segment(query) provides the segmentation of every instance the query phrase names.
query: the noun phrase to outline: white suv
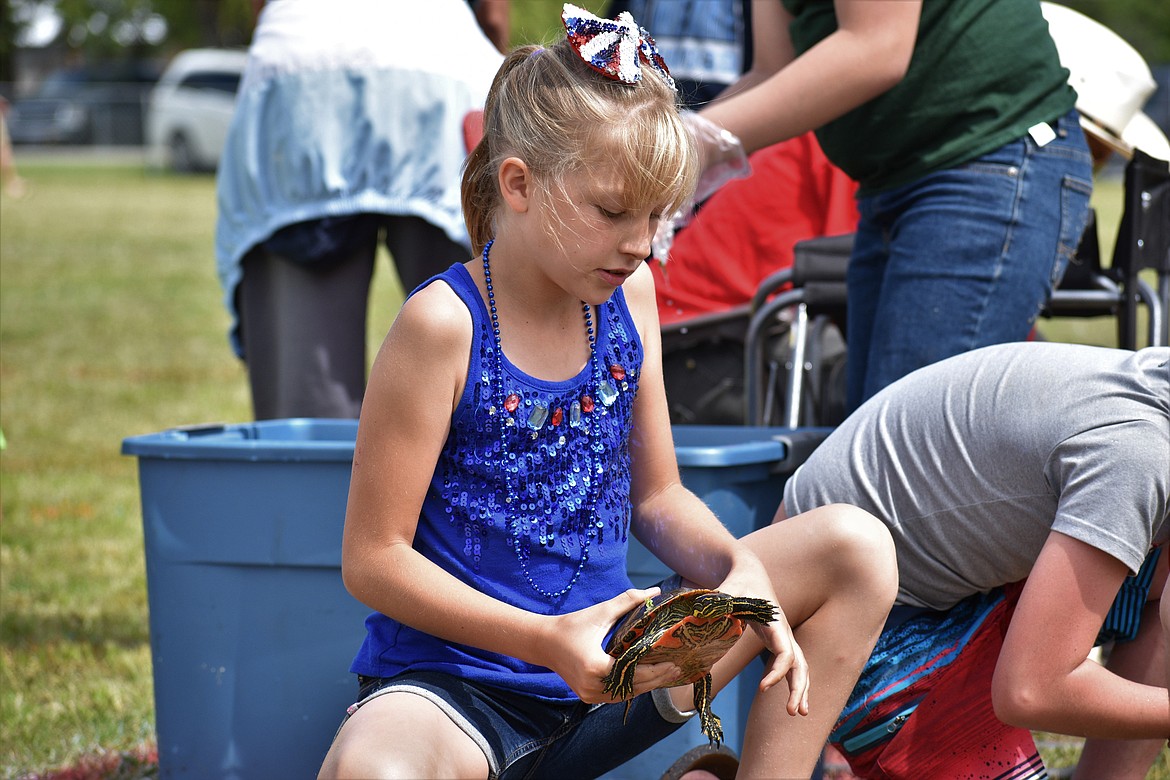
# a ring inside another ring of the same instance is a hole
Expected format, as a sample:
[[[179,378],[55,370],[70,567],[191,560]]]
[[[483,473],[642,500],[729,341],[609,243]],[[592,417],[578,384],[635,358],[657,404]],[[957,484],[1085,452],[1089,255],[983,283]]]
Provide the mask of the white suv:
[[[218,163],[233,112],[236,94],[247,57],[246,51],[225,49],[191,49],[179,53],[169,64],[152,92],[148,105],[146,124],[147,159],[150,165],[184,172],[214,170]]]

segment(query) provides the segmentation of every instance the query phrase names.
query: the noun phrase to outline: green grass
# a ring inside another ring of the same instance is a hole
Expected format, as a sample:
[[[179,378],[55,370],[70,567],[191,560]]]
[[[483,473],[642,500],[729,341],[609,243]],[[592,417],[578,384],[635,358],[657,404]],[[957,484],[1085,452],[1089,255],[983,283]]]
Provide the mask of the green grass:
[[[153,740],[153,705],[141,523],[135,459],[119,455],[122,438],[189,423],[251,419],[245,372],[228,347],[225,334],[228,323],[214,269],[213,244],[215,202],[213,178],[148,175],[133,167],[21,166],[32,188],[24,199],[0,201],[0,420],[7,446],[0,455],[0,776],[9,777],[71,763],[84,753],[131,749]],[[402,299],[396,278],[383,256],[371,316],[371,345],[375,348]]]
[[[241,373],[212,335],[224,318],[216,309],[208,239],[214,204],[206,181],[150,179],[137,170],[23,169],[33,188],[25,199],[1,203],[0,256],[3,283],[0,287],[0,419],[7,445],[2,455],[3,543],[0,549],[3,642],[2,741],[5,774],[49,768],[96,749],[129,747],[154,738],[144,573],[134,463],[118,454],[121,437],[163,427],[182,419],[243,415],[247,407]]]
[[[21,165],[32,191],[22,200],[0,198],[0,420],[7,446],[0,455],[0,777],[17,777],[75,763],[98,752],[139,756],[153,741],[153,705],[141,523],[135,460],[118,452],[125,437],[203,421],[241,422],[251,418],[245,372],[226,344],[227,323],[213,261],[214,179],[146,174],[135,166]],[[375,349],[401,302],[401,289],[383,254],[375,284],[370,330],[371,350]],[[1096,323],[1078,340],[1109,344],[1108,323]],[[1046,323],[1048,338],[1062,338],[1084,323]],[[1075,760],[1075,747],[1046,749],[1058,766]],[[1102,223],[1107,228],[1117,218],[1109,215],[1111,193],[1105,187]],[[1150,778],[1170,779],[1170,766],[1165,757]],[[132,760],[129,777],[148,773],[150,768]]]

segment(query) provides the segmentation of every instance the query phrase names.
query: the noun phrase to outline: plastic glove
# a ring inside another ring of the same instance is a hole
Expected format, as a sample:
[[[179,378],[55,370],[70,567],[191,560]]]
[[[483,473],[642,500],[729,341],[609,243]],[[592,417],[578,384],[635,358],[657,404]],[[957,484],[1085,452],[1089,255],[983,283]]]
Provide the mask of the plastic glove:
[[[692,111],[682,111],[681,117],[694,139],[699,152],[702,168],[695,192],[675,213],[662,218],[655,236],[652,241],[652,254],[661,264],[666,262],[675,233],[691,221],[699,204],[728,182],[737,178],[746,178],[751,172],[751,166],[740,139],[729,131]]]

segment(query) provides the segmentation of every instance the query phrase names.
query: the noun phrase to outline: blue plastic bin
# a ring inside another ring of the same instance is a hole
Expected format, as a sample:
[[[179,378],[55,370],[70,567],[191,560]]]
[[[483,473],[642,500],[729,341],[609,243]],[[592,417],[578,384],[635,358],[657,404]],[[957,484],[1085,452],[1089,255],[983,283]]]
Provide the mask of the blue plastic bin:
[[[366,609],[346,592],[340,577],[341,540],[357,421],[294,419],[176,429],[124,439],[122,453],[138,457],[143,517],[160,773],[163,778],[285,778],[314,776],[356,688],[347,668],[364,636]],[[768,523],[780,499],[784,479],[825,436],[826,430],[679,426],[673,430],[683,479],[737,535]],[[684,750],[706,741],[693,722],[653,749],[608,775],[610,779],[658,777]],[[729,743],[738,748],[742,738],[741,722],[759,674],[741,692],[733,685],[715,700]],[[669,573],[638,544],[631,544],[630,575],[641,584],[652,584]]]
[[[340,577],[341,539],[356,431],[356,421],[289,420],[172,430],[123,440],[122,453],[138,456],[142,506],[160,773],[163,778],[299,778],[315,776],[333,735],[357,689],[348,667],[364,636],[366,608],[347,594]]]

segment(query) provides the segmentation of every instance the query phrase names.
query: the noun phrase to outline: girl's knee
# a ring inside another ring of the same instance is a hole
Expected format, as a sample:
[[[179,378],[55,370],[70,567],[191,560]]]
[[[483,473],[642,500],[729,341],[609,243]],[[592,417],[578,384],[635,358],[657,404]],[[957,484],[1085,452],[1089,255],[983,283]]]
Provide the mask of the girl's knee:
[[[894,553],[893,541],[887,526],[866,510],[847,504],[831,504],[815,510],[819,515],[817,519],[818,527],[831,543],[842,548],[842,553],[846,556],[879,554],[885,556],[892,557]]]
[[[840,588],[854,592],[863,587],[869,597],[892,603],[897,591],[897,573],[896,554],[892,538],[886,526],[869,512],[847,504],[834,504],[817,508],[774,524],[750,537],[758,554],[777,569],[788,573],[794,559],[815,562],[817,568],[827,575],[831,589]]]
[[[386,708],[376,713],[372,706],[385,703],[396,694],[388,694],[373,702],[369,702],[343,725],[330,748],[318,773],[318,780],[334,778],[366,778],[384,780],[411,780],[422,777],[488,777],[488,767],[485,755],[460,731],[450,732],[446,715],[435,717],[429,711],[431,703],[412,694],[398,694],[425,704],[414,711]]]
[[[885,524],[868,512],[850,505],[836,504],[824,507],[824,516],[819,522],[828,549],[827,556],[837,570],[838,579],[855,587],[860,583],[866,583],[879,595],[892,603],[897,591],[897,573],[896,552],[891,534]]]

